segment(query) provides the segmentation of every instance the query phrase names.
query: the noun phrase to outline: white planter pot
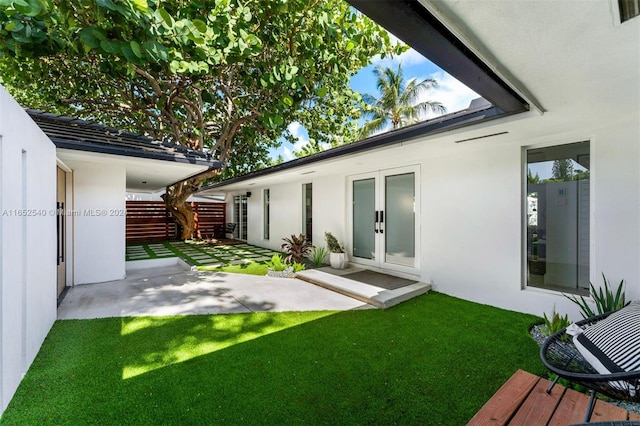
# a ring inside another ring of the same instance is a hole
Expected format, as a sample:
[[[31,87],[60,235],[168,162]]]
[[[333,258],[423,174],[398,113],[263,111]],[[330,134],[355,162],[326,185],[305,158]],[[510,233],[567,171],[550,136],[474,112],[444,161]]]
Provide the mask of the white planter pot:
[[[329,258],[331,267],[335,269],[345,269],[348,265],[349,261],[347,253],[330,253],[330,254]]]

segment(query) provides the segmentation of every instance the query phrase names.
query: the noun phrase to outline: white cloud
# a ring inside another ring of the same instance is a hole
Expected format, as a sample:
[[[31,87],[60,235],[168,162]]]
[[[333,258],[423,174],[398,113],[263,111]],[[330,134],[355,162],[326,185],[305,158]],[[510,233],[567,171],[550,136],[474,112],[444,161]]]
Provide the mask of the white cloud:
[[[428,77],[437,80],[438,86],[424,94],[420,101],[428,100],[441,102],[446,108],[448,113],[459,111],[468,108],[472,100],[479,97],[477,94],[449,74],[443,71],[439,71]],[[436,116],[432,114],[428,118]]]
[[[287,126],[287,130],[292,134],[297,141],[293,144],[289,144],[288,142],[284,142],[282,147],[281,152],[285,160],[288,161],[296,158],[293,152],[296,151],[300,151],[304,145],[306,145],[309,141],[307,130],[298,122],[292,122]]]
[[[294,159],[295,157],[292,152],[288,147],[284,146],[280,149],[282,149],[282,154],[285,161],[289,161]]]
[[[287,129],[297,140],[293,145],[294,150],[299,150],[303,146],[307,144],[309,140],[309,137],[306,129],[298,122],[293,122],[288,125]]]

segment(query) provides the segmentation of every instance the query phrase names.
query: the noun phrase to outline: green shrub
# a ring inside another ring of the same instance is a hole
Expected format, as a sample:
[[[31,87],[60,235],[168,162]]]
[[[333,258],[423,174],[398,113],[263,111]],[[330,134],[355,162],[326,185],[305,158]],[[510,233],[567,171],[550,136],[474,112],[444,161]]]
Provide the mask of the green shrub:
[[[567,295],[563,295],[567,298],[578,305],[581,309],[583,318],[589,318],[596,315],[618,310],[630,303],[625,301],[624,284],[624,280],[621,280],[615,292],[609,285],[609,284],[603,272],[604,288],[600,287],[597,291],[591,282],[590,285],[590,297],[595,301],[596,313],[583,296]]]
[[[271,270],[277,272],[285,271],[288,268],[292,268],[294,272],[298,272],[305,269],[306,267],[305,263],[295,262],[291,263],[286,260],[283,255],[279,254],[274,254],[270,261],[266,262],[266,266]]]
[[[284,271],[287,267],[291,266],[285,261],[283,256],[279,254],[274,254],[271,259],[270,261],[266,262],[267,267],[272,270],[275,271]]]
[[[293,273],[298,272],[306,269],[306,265],[303,263],[295,262],[294,261],[292,265],[293,269]]]
[[[328,254],[328,253],[327,249],[323,246],[319,247],[314,247],[311,249],[310,258],[311,259],[314,266],[318,267],[322,266],[323,263],[325,258]]]

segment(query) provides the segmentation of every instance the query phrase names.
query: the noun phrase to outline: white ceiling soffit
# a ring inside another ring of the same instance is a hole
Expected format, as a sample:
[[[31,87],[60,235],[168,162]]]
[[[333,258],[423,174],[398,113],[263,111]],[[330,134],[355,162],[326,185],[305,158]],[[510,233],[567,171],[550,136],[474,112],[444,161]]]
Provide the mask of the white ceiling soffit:
[[[86,167],[91,164],[99,164],[124,167],[126,171],[126,189],[130,192],[140,192],[149,193],[163,190],[166,186],[202,172],[206,171],[208,167],[200,165],[123,156],[63,149],[57,149],[57,158],[71,170],[78,167]]]

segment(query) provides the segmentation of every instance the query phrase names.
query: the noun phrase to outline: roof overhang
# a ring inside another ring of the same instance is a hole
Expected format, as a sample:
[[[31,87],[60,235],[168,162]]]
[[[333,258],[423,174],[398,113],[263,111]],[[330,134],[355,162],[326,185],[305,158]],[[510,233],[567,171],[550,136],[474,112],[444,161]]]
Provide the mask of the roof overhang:
[[[180,154],[176,155],[165,152],[148,152],[131,149],[125,147],[102,145],[93,144],[88,142],[71,140],[59,137],[49,137],[58,149],[80,151],[88,153],[93,153],[144,159],[178,163],[204,167],[222,168],[223,163],[206,159],[202,157],[185,154]]]
[[[58,160],[72,170],[92,164],[99,164],[114,167],[123,167],[126,171],[126,191],[131,192],[140,192],[149,193],[163,190],[169,185],[209,170],[211,166],[207,165],[173,161],[164,161],[156,159],[127,156],[58,147],[56,151]]]
[[[192,150],[175,144],[156,140],[146,136],[132,133],[79,119],[33,110],[26,110],[34,121],[56,146],[58,160],[71,170],[91,164],[104,164],[113,167],[120,167],[126,169],[126,182],[127,190],[133,192],[155,192],[175,183],[210,170],[222,168],[223,163],[213,159],[205,152]]]

